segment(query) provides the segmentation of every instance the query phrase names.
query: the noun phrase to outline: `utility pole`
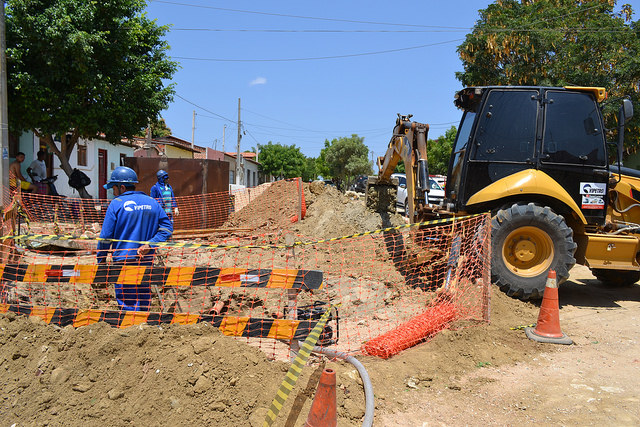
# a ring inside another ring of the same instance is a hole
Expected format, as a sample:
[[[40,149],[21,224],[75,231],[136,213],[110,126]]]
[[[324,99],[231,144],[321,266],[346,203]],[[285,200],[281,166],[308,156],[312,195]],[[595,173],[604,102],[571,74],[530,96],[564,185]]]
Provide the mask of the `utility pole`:
[[[225,139],[226,127],[226,123],[223,127],[223,132],[222,147],[222,151],[224,154],[225,150]]]
[[[0,149],[1,153],[0,164],[0,189],[9,188],[9,160],[8,127],[8,110],[7,87],[6,55],[5,57],[6,47],[5,16],[5,2],[3,0],[0,12]],[[5,190],[0,195],[0,205],[5,206],[8,200],[4,200]]]
[[[191,146],[192,149],[194,149],[194,143],[195,125],[195,120],[196,114],[195,110],[193,110],[192,127]]]
[[[237,135],[237,145],[236,168],[236,185],[240,185],[242,181],[240,159],[241,161],[241,154],[240,150],[242,134],[241,136],[241,100],[239,97],[238,102],[238,113],[237,130],[238,128]]]

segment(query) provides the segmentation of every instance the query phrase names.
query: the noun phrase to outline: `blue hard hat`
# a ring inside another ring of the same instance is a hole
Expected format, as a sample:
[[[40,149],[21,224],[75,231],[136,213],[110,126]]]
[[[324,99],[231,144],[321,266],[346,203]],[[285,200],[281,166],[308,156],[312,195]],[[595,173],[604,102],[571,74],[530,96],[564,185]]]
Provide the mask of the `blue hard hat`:
[[[126,187],[126,185],[138,183],[137,173],[133,169],[124,166],[120,166],[114,169],[108,182],[103,186],[105,189],[109,189],[116,185],[124,184]]]
[[[165,171],[161,169],[161,170],[158,171],[156,175],[157,175],[157,179],[160,180],[167,179],[169,176],[169,174]]]

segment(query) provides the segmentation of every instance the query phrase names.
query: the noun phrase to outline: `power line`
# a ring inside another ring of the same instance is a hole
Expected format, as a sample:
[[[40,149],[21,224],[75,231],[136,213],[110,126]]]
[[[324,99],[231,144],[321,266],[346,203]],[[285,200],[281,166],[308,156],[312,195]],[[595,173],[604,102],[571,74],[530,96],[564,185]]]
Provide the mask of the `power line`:
[[[236,122],[223,116],[209,110],[201,106],[190,101],[183,97],[178,94],[174,95],[186,102],[200,109],[220,118],[235,124]]]
[[[335,22],[342,22],[362,24],[398,26],[410,27],[433,28],[461,28],[459,27],[454,27],[434,26],[419,24],[397,23],[391,23],[371,21],[365,21],[344,19],[316,17],[299,15],[293,15],[276,13],[234,9],[200,5],[167,1],[163,0],[151,0],[152,2],[190,7],[217,10],[231,12],[251,14],[282,17],[301,19],[326,21]]]
[[[235,32],[258,33],[433,33],[466,32],[470,31],[470,28],[427,30],[344,30],[322,29],[232,29],[210,28],[171,28],[171,31],[182,31],[205,32]]]
[[[303,61],[320,60],[346,58],[384,54],[412,50],[463,41],[465,39],[457,39],[440,42],[404,48],[398,48],[380,51],[351,54],[319,57],[296,58],[276,59],[233,59],[211,58],[184,57],[178,56],[173,56],[172,59],[205,61],[222,62],[286,62]]]

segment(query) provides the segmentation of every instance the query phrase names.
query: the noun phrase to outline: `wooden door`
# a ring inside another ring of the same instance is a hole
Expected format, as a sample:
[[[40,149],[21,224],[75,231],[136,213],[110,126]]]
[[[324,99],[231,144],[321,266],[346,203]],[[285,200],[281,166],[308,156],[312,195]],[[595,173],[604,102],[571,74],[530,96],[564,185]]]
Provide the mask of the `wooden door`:
[[[99,190],[98,197],[101,199],[107,199],[107,190],[103,187],[107,182],[107,151],[102,149],[98,149],[98,172]]]

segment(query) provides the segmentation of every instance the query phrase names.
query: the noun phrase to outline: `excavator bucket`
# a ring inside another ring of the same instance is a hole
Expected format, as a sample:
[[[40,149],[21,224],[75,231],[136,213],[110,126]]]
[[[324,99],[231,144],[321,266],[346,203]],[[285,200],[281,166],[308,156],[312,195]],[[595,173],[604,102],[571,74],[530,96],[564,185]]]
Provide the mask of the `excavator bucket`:
[[[398,180],[395,178],[391,178],[391,181],[382,182],[375,176],[370,176],[367,181],[366,198],[366,207],[377,212],[396,213],[397,194]]]

